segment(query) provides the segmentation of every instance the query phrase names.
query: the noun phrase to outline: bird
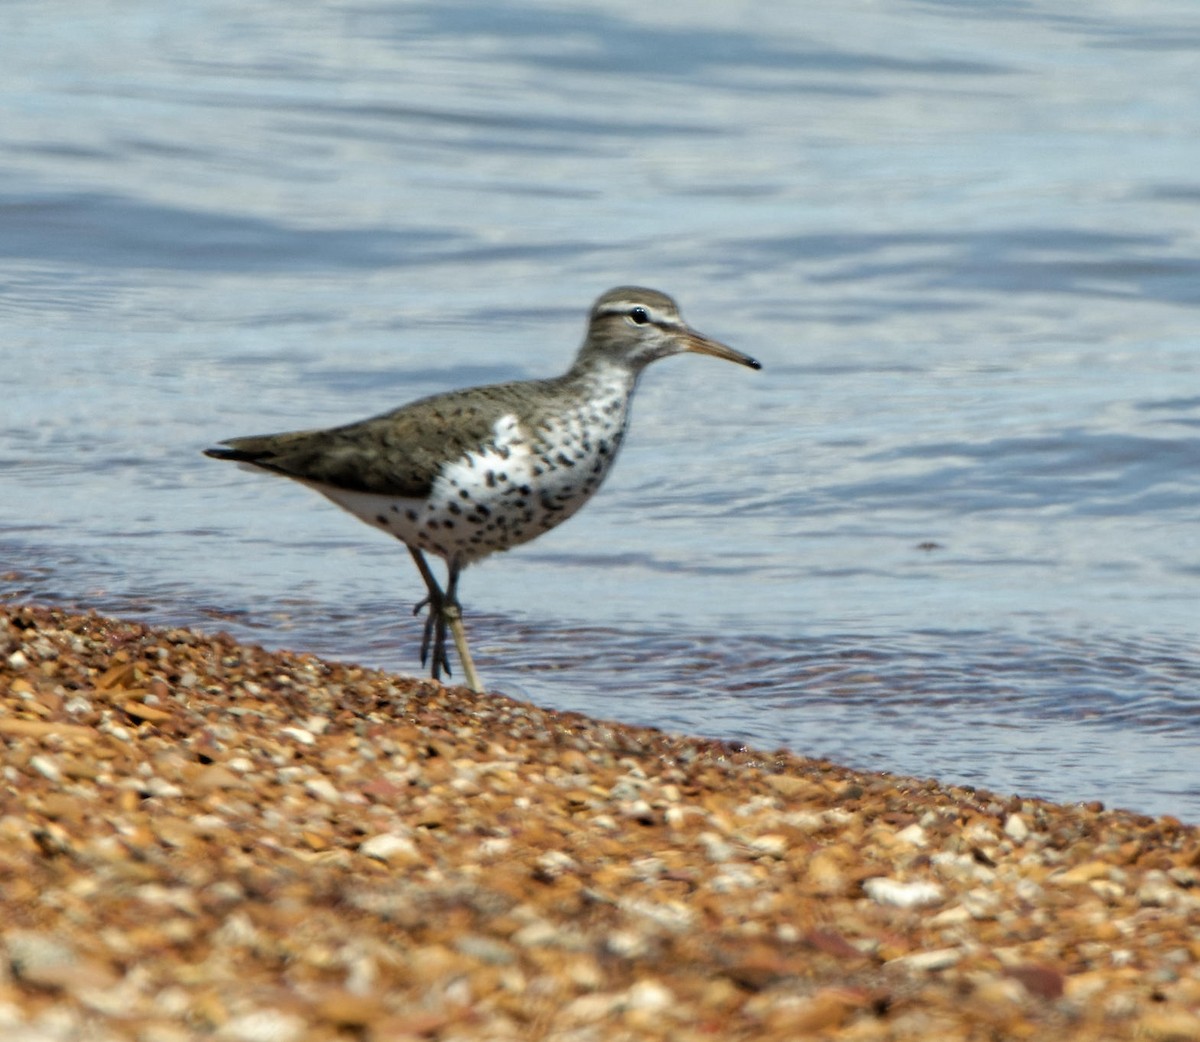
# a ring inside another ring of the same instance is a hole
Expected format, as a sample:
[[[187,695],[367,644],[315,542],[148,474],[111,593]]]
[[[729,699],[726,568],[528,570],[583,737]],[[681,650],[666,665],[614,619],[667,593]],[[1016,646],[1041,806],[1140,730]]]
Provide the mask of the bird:
[[[485,692],[468,647],[458,595],[461,571],[491,554],[526,543],[569,519],[595,494],[611,469],[626,434],[631,399],[644,368],[656,360],[687,352],[713,356],[759,371],[757,360],[687,326],[674,300],[662,292],[638,286],[620,286],[600,295],[590,310],[585,338],[570,368],[561,376],[472,387],[432,395],[358,422],[333,427],[228,439],[205,451],[206,456],[292,479],[318,492],[353,515],[405,543],[425,585],[427,595],[412,609],[415,615],[427,609],[419,657],[435,681],[452,676],[446,644],[449,629],[468,686],[477,693]],[[425,555],[444,559],[447,579],[441,587]]]

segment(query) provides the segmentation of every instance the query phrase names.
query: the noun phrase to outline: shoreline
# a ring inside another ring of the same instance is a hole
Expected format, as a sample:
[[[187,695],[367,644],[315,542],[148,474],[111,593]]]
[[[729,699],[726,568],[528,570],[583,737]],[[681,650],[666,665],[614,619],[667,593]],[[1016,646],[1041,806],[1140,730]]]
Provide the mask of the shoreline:
[[[82,1036],[162,1042],[209,1037],[245,1042],[321,1039],[649,1039],[938,1038],[1200,1039],[1200,830],[1170,818],[1012,797],[601,721],[299,653],[271,652],[214,635],[30,606],[0,605],[0,1030],[48,1041]]]

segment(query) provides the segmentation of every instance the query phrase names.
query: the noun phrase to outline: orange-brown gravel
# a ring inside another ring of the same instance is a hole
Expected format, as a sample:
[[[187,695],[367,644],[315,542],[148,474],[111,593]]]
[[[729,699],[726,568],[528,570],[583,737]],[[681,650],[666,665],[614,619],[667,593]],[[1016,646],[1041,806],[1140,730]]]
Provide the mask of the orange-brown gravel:
[[[13,606],[0,613],[0,1039],[254,1042],[452,1040],[902,1040],[1097,1039],[1200,1040],[1200,833],[1174,820],[1010,798],[621,726],[298,654],[270,653],[218,636]]]

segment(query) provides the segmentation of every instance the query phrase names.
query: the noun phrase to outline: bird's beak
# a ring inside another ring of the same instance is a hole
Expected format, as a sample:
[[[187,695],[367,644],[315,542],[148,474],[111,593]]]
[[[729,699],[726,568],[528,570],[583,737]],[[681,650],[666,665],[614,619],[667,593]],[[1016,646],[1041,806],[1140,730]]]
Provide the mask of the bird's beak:
[[[762,368],[761,363],[755,359],[736,350],[722,343],[689,329],[682,339],[686,351],[705,354],[730,361],[758,370]]]

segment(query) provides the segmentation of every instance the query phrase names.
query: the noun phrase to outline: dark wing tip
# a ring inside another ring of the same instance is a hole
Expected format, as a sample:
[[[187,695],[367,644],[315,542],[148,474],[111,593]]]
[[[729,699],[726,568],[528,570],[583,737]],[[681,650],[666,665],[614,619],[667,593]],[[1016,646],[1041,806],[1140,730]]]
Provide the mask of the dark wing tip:
[[[261,451],[254,451],[237,447],[227,443],[203,449],[203,454],[211,458],[231,461],[256,463],[262,460],[266,453]]]

